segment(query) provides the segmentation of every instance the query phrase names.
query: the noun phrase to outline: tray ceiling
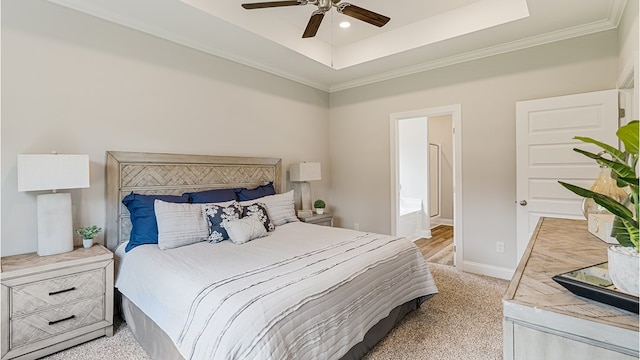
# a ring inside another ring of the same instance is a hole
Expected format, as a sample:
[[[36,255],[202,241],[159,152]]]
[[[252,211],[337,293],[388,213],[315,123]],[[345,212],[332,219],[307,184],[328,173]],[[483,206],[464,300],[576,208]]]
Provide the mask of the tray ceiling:
[[[311,5],[245,10],[240,5],[249,0],[48,0],[58,4],[224,58],[247,65],[323,90],[330,92],[506,52],[616,28],[626,4],[626,0],[445,0],[416,1],[347,0],[353,4],[390,17],[391,21],[381,29],[339,13],[334,8],[327,12],[316,37],[304,39],[300,38],[316,5]],[[348,29],[339,28],[339,23],[346,20],[352,24]]]

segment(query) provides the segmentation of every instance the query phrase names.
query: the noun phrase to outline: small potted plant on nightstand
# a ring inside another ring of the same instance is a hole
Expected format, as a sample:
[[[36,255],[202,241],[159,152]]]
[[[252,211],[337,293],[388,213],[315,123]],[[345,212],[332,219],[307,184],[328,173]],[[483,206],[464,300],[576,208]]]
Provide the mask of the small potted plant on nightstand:
[[[86,248],[90,248],[93,244],[93,240],[101,230],[101,228],[96,226],[97,225],[92,225],[87,227],[83,227],[76,229],[76,233],[82,237],[83,241],[83,247]]]
[[[323,200],[319,199],[314,202],[314,208],[317,214],[323,214],[326,206],[326,204]]]

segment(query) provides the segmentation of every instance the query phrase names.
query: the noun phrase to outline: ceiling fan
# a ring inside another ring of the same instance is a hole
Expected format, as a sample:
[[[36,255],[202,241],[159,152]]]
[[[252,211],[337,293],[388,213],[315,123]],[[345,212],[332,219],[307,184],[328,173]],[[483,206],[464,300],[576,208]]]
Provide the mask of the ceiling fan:
[[[314,37],[318,30],[323,19],[325,13],[331,9],[331,7],[335,7],[338,12],[373,25],[380,27],[384,26],[391,18],[385,16],[340,0],[295,0],[293,1],[275,1],[269,2],[247,3],[241,5],[245,9],[258,9],[275,7],[298,6],[310,4],[317,5],[318,9],[313,12],[304,32],[302,38]]]

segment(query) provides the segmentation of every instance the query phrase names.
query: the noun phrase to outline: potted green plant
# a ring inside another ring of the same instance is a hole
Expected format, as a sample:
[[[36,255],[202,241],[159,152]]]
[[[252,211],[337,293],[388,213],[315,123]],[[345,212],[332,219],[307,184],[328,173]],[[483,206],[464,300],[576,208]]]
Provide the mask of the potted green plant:
[[[323,200],[319,199],[317,199],[314,203],[314,208],[317,214],[323,214],[326,206],[326,204]]]
[[[80,235],[82,237],[83,241],[83,247],[86,248],[90,248],[93,244],[93,240],[102,229],[96,225],[92,225],[87,227],[83,227],[76,229],[76,234]]]
[[[639,292],[640,256],[638,212],[640,212],[639,191],[639,182],[636,170],[638,165],[639,131],[639,122],[635,120],[619,128],[616,134],[624,147],[624,152],[615,147],[587,137],[575,137],[573,138],[599,147],[604,150],[597,154],[574,148],[573,150],[595,160],[600,164],[611,169],[611,177],[616,180],[617,187],[628,189],[629,194],[623,201],[619,202],[608,196],[560,181],[561,185],[580,196],[593,199],[596,203],[615,215],[611,234],[620,244],[608,247],[609,273],[615,286],[622,291],[638,296]]]

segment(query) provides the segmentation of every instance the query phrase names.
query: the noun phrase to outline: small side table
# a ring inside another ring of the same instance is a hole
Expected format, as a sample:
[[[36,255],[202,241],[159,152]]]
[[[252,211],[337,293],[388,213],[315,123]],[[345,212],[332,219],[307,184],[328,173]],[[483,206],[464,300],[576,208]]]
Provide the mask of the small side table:
[[[42,257],[34,253],[3,257],[1,261],[0,282],[0,299],[2,359],[35,359],[104,335],[113,336],[113,309],[114,275],[113,253],[101,245],[95,245],[87,249],[80,247],[70,252]]]
[[[300,217],[299,219],[304,222],[314,224],[325,226],[333,226],[333,215],[331,214],[326,213],[322,214],[315,214],[311,216],[304,217]]]

